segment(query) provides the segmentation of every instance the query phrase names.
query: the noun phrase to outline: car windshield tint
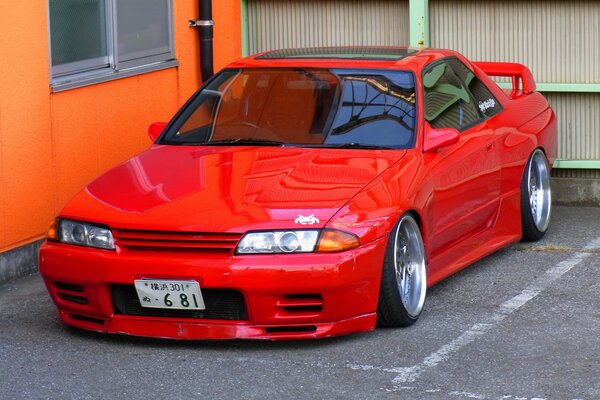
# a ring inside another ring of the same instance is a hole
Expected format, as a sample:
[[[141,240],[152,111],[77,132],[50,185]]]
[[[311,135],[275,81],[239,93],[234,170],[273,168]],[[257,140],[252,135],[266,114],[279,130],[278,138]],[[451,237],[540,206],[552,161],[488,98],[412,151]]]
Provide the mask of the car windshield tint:
[[[286,68],[274,69],[258,69],[226,70],[217,75],[200,91],[180,114],[158,143],[165,144],[214,145],[248,145],[374,148],[409,148],[414,146],[416,114],[414,75],[407,71]]]

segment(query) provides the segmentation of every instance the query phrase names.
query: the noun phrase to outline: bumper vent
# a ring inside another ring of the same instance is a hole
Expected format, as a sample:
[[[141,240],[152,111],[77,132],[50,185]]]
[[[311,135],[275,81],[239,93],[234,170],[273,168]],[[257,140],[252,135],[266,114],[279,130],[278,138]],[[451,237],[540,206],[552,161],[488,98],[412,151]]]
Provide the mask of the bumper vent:
[[[54,282],[55,290],[56,294],[64,301],[78,304],[83,305],[87,305],[88,301],[84,294],[84,290],[83,286],[75,284],[68,283],[56,281]]]
[[[232,233],[212,233],[190,232],[156,231],[140,230],[113,229],[113,234],[116,244],[123,247],[138,248],[147,248],[151,249],[160,248],[201,250],[220,251],[229,252],[233,250],[241,238],[242,234]]]
[[[305,325],[301,326],[290,326],[272,327],[268,327],[264,329],[267,334],[288,334],[305,333],[316,332],[317,327],[313,325]]]
[[[84,297],[61,292],[58,292],[59,295],[63,300],[83,305],[87,305],[88,303],[87,298]]]
[[[323,297],[319,294],[289,294],[281,297],[277,302],[277,306],[288,313],[320,313],[323,309]]]
[[[204,310],[176,310],[156,308],[146,308],[141,306],[134,285],[113,285],[111,290],[114,313],[122,315],[181,318],[227,320],[247,320],[248,318],[245,303],[242,295],[239,291],[227,289],[202,289],[202,294],[206,309]]]
[[[78,314],[72,314],[68,315],[74,320],[81,321],[98,325],[103,326],[105,322],[104,321],[103,319],[86,316]]]
[[[56,281],[54,283],[57,289],[74,292],[83,293],[84,289],[82,285],[68,283]]]

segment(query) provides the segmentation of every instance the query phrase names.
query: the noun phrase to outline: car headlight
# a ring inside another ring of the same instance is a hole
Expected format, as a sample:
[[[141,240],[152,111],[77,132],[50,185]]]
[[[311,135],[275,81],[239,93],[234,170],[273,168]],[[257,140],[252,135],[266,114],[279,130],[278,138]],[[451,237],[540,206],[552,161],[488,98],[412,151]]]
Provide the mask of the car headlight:
[[[356,236],[348,233],[339,231],[326,229],[327,230],[289,230],[257,232],[249,232],[241,239],[236,249],[236,254],[258,254],[291,253],[326,252],[337,252],[351,249],[359,246],[359,241]]]
[[[113,250],[114,248],[114,241],[111,230],[105,227],[87,223],[66,219],[59,219],[55,235],[57,241],[64,243],[97,248]],[[48,238],[51,238],[50,233]]]

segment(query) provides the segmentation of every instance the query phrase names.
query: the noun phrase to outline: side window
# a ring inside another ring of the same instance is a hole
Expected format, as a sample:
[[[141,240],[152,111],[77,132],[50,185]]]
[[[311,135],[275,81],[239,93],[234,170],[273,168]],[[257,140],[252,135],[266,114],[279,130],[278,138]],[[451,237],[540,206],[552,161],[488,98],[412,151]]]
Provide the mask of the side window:
[[[439,129],[444,128],[452,128],[462,131],[476,123],[481,119],[478,109],[473,99],[461,80],[456,74],[446,61],[436,64],[428,69],[423,75],[424,107],[425,118],[433,128]]]
[[[447,60],[457,75],[464,83],[471,93],[475,100],[477,106],[480,112],[486,119],[500,112],[502,109],[500,102],[495,98],[491,92],[481,80],[475,76],[473,72],[459,60],[455,58],[451,58]]]

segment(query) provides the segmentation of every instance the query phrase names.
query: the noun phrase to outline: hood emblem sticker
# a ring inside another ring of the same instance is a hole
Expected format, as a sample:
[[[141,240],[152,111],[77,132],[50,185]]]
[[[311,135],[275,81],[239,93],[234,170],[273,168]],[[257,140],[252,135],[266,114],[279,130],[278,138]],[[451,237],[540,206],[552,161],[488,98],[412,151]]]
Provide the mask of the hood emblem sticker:
[[[313,215],[315,214],[311,214],[310,216],[306,216],[298,215],[298,216],[295,220],[296,225],[297,224],[308,225],[312,225],[321,221]]]

